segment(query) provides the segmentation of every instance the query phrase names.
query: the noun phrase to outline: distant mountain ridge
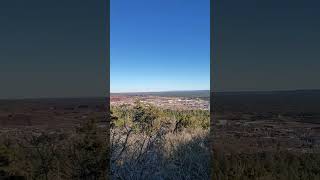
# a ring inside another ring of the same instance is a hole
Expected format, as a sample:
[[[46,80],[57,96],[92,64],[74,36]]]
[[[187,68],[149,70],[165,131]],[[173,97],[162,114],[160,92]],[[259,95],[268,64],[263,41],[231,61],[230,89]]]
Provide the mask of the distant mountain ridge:
[[[143,96],[147,95],[154,96],[159,96],[176,97],[210,97],[210,91],[208,90],[191,90],[187,91],[170,91],[152,92],[137,92],[119,93],[111,93],[111,96],[122,96],[120,95],[127,96]]]
[[[211,96],[218,95],[218,96],[225,95],[285,95],[283,94],[292,95],[300,95],[304,94],[315,95],[320,95],[320,89],[313,89],[307,90],[302,89],[300,90],[284,90],[264,91],[236,91],[216,92],[211,92]],[[150,92],[134,92],[114,93],[110,93],[111,96],[115,95],[134,96],[144,95],[165,96],[170,96],[191,97],[210,97],[210,90],[184,90],[186,91],[180,90],[182,91],[170,91]]]

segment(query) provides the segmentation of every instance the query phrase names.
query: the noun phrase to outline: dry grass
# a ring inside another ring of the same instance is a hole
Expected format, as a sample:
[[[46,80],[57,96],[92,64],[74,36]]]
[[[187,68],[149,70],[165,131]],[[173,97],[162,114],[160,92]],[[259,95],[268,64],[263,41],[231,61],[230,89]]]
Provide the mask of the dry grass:
[[[112,153],[111,163],[112,179],[177,179],[209,179],[209,170],[210,156],[208,148],[208,130],[196,129],[198,130],[185,130],[181,132],[175,133],[161,131],[161,130],[151,136],[147,136],[140,133],[134,133],[130,134],[126,143],[125,143],[128,131],[116,129],[111,131]]]

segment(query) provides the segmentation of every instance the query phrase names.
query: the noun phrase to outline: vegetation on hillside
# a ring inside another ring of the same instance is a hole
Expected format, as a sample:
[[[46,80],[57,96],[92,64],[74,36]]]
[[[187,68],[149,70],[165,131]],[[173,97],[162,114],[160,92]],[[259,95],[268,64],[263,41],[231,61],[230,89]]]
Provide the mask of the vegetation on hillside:
[[[111,131],[111,176],[115,179],[209,179],[209,167],[210,157],[208,141],[209,112],[201,110],[175,110],[163,109],[148,105],[144,105],[138,102],[134,106],[124,105],[116,107],[112,107],[112,113],[114,117],[113,125]]]
[[[320,180],[320,154],[296,153],[285,151],[268,152],[244,153],[227,153],[220,149],[220,150],[215,149],[213,154],[212,179],[231,180],[300,180]]]
[[[83,123],[80,127],[76,128],[71,132],[30,132],[20,132],[17,134],[8,135],[4,134],[0,139],[0,178],[9,178],[18,177],[21,179],[42,179],[46,180],[57,179],[84,179],[89,180],[106,179],[108,162],[107,145],[105,137],[105,132],[98,128],[94,120]]]
[[[110,139],[109,141],[109,129],[98,125],[94,119],[86,122],[71,130],[65,131],[54,131],[36,130],[27,132],[19,131],[12,133],[4,132],[0,134],[0,179],[18,177],[22,179],[57,180],[74,179],[93,180],[108,179],[108,173],[114,179],[186,179],[255,180],[291,179],[296,180],[320,180],[320,154],[314,153],[296,153],[278,150],[273,152],[256,152],[240,153],[235,150],[229,153],[218,144],[210,144],[209,129],[209,112],[202,110],[173,110],[163,109],[137,102],[134,106],[123,105],[111,108],[111,120]],[[209,150],[212,146],[213,151]],[[213,155],[211,160],[211,151]]]
[[[208,140],[206,135],[209,122],[209,112],[197,111],[182,111],[166,110],[144,105],[137,103],[134,107],[124,106],[112,108],[111,119],[111,133],[110,140],[108,140],[109,129],[104,126],[99,126],[95,119],[89,120],[74,128],[61,130],[30,129],[26,131],[18,129],[0,133],[0,179],[10,178],[47,180],[82,179],[86,180],[107,179],[109,173],[113,179],[147,179],[159,176],[165,179],[195,179],[197,176],[207,180],[209,176],[209,152],[207,148]],[[111,162],[111,171],[108,170]],[[198,121],[195,119],[203,119]]]

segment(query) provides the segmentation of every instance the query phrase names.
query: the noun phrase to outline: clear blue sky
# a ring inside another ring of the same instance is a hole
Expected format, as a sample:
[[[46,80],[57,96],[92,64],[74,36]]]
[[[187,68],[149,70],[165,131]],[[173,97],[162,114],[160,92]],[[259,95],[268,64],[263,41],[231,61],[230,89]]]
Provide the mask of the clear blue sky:
[[[132,1],[124,0],[111,0],[111,5],[110,12],[111,16],[110,33],[110,56],[111,92],[161,91],[176,90],[192,90],[209,89],[210,77],[210,13],[209,0],[136,0]]]

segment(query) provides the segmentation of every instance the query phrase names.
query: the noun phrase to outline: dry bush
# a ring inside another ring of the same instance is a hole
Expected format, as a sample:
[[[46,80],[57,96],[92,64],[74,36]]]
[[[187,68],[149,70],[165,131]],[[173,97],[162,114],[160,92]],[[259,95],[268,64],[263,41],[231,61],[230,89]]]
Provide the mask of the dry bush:
[[[164,146],[163,150],[164,158],[164,164],[161,173],[165,179],[209,179],[210,156],[208,136],[208,130],[197,129],[189,131],[185,130],[177,134],[170,133],[165,136]]]
[[[285,151],[267,152],[238,153],[234,152],[226,152],[222,149],[215,148],[213,156],[213,168],[212,178],[222,180],[272,180],[276,179],[283,180],[320,180],[320,154],[297,153]]]
[[[2,160],[0,164],[0,178],[9,178],[20,177],[20,179],[35,180],[67,180],[71,179],[92,180],[106,179],[108,174],[107,170],[108,160],[107,142],[105,129],[98,128],[96,123],[93,121],[83,123],[79,128],[61,131],[47,131],[43,130],[37,131],[33,130],[29,131],[25,131],[19,130],[13,133],[0,138],[1,145],[0,148],[0,160]]]
[[[114,179],[199,179],[209,179],[209,168],[210,154],[208,148],[208,132],[207,128],[209,123],[209,113],[202,111],[165,110],[149,105],[144,105],[137,103],[132,107],[126,106],[114,107],[112,108],[115,115],[111,132],[111,177]]]
[[[209,179],[209,167],[210,155],[208,149],[207,130],[198,129],[200,130],[190,132],[184,131],[177,133],[165,133],[160,131],[153,136],[147,136],[140,133],[134,133],[130,135],[126,142],[127,133],[119,132],[119,130],[113,130],[111,134],[113,144],[112,149],[111,165],[112,169],[112,178],[115,179],[191,179]]]

